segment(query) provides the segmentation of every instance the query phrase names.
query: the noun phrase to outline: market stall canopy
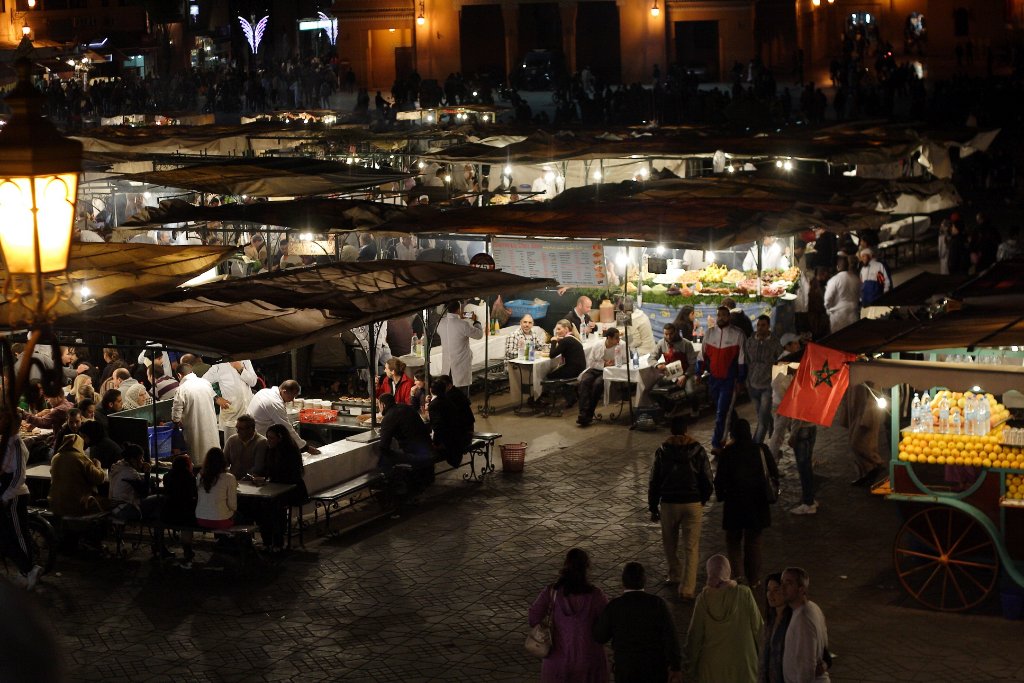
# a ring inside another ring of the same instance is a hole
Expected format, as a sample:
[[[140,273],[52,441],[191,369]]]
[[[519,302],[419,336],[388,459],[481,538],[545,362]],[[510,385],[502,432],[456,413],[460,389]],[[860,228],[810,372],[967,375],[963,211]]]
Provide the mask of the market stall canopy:
[[[251,140],[259,137],[268,143],[263,147],[280,146],[314,135],[312,131],[304,127],[280,123],[257,123],[244,126],[238,125],[170,126],[107,126],[95,128],[73,138],[83,143],[84,153],[182,154],[239,155],[250,154],[263,148],[255,148]]]
[[[62,274],[52,277],[53,284],[84,283],[91,292],[90,298],[100,301],[129,301],[156,295],[171,289],[214,267],[237,249],[229,247],[192,246],[163,246],[143,244],[73,243],[71,246],[67,277]],[[61,301],[56,308],[57,315],[69,315],[77,312],[78,295],[71,300]],[[0,325],[6,325],[8,318],[7,301],[0,303]],[[4,269],[0,264],[0,277],[5,276]]]
[[[591,186],[568,191],[548,202],[440,210],[433,207],[411,207],[404,216],[382,225],[380,230],[430,234],[443,233],[613,240],[633,240],[670,247],[719,248],[755,241],[763,236],[788,234],[819,226],[835,232],[877,228],[887,220],[886,215],[867,209],[858,209],[848,201],[841,203],[801,203],[793,196],[775,196],[761,192],[746,194],[724,189],[713,182],[702,190],[703,183],[688,185],[688,180],[677,180],[643,183],[625,182],[615,185]]]
[[[933,176],[947,178],[952,174],[947,163],[938,161],[940,151],[959,146],[962,155],[987,149],[999,131],[979,131],[975,128],[919,130],[896,124],[881,125],[876,122],[855,122],[819,128],[787,129],[779,132],[755,134],[747,133],[740,134],[709,128],[688,127],[592,132],[588,131],[552,134],[538,131],[524,140],[500,147],[472,143],[452,146],[431,154],[430,158],[451,162],[469,162],[495,164],[538,164],[561,161],[635,158],[710,157],[720,150],[731,156],[743,158],[769,158],[782,157],[823,161],[833,164],[888,164],[920,152],[925,159],[932,158]]]
[[[915,387],[940,387],[959,388],[976,386],[989,393],[999,395],[1011,390],[1019,391],[1024,385],[1024,367],[1010,366],[992,366],[958,363],[899,360],[878,359],[854,362],[850,366],[850,382],[854,385],[870,381],[877,389],[887,389],[893,385],[907,383]]]
[[[257,223],[314,232],[346,231],[375,228],[385,221],[400,216],[405,208],[400,206],[361,200],[314,198],[269,202],[229,203],[218,206],[197,206],[179,199],[161,201],[159,207],[147,207],[121,224],[118,228],[153,229],[166,224],[179,223],[229,221]]]
[[[170,292],[154,299],[97,306],[92,310],[60,318],[55,326],[61,330],[94,331],[128,337],[152,339],[172,347],[220,357],[240,359],[265,357],[302,346],[357,326],[409,314],[453,300],[558,286],[552,279],[525,278],[508,273],[451,264],[384,260],[365,262],[349,262],[270,273],[243,280],[224,281]]]
[[[1017,258],[998,262],[980,274],[952,292],[952,297],[961,300],[968,300],[978,298],[1001,297],[1024,297],[1024,258]]]
[[[970,276],[962,275],[944,275],[927,272],[922,272],[884,294],[872,305],[885,307],[906,306],[922,306],[928,303],[931,298],[951,295],[954,290],[968,280]]]
[[[357,165],[294,157],[262,157],[258,158],[225,159],[168,170],[123,175],[124,179],[159,186],[185,189],[202,192],[240,196],[244,195],[260,197],[309,196],[328,193],[349,192],[403,180],[413,175],[403,172],[371,169]]]
[[[990,347],[1024,345],[1024,309],[1009,310],[986,308],[967,308],[931,318],[923,319],[863,319],[823,339],[820,343],[830,348],[860,354],[928,351],[940,348]]]

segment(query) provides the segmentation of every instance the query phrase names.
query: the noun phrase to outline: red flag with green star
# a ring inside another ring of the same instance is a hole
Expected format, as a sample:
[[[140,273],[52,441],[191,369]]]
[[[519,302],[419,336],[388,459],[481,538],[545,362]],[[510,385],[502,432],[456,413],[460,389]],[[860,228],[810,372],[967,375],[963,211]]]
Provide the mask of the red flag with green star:
[[[835,350],[809,342],[804,351],[797,374],[783,398],[777,411],[779,415],[814,423],[824,426],[831,426],[834,417],[849,384],[849,372],[848,363],[856,359],[855,355]]]

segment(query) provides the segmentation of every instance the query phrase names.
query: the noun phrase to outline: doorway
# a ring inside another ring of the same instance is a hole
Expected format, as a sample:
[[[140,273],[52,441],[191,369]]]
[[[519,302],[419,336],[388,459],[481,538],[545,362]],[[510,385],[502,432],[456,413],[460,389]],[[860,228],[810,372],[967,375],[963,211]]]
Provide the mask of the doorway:
[[[719,29],[717,21],[678,21],[674,25],[676,60],[683,69],[691,71],[703,80],[721,80],[721,67],[719,57]]]

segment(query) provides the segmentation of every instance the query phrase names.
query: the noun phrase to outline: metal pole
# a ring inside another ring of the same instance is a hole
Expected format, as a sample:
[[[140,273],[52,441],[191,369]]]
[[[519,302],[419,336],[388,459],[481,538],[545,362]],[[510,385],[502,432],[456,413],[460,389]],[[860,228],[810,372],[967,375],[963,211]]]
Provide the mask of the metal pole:
[[[375,387],[376,381],[376,334],[375,323],[372,322],[367,325],[368,333],[368,344],[369,348],[367,353],[369,378],[368,382],[369,388],[369,395],[371,406],[371,430],[375,430],[377,426],[376,395]]]

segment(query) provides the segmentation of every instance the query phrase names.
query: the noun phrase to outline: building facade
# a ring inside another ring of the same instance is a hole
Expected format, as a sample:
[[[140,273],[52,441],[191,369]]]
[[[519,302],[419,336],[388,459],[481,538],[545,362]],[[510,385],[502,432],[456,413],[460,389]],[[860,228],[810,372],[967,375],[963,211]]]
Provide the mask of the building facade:
[[[449,73],[488,73],[497,82],[520,69],[536,50],[555,56],[570,74],[586,67],[610,83],[649,83],[656,64],[663,73],[671,62],[692,70],[706,80],[731,82],[733,67],[759,57],[782,80],[812,79],[826,81],[832,60],[842,57],[851,35],[867,35],[875,48],[891,44],[897,61],[922,58],[926,74],[943,78],[957,67],[958,46],[964,70],[969,54],[977,68],[990,59],[997,67],[1008,60],[1024,14],[1024,0],[563,0],[556,2],[466,0],[336,0],[332,10],[339,23],[338,57],[352,67],[359,82],[373,88],[388,88],[399,74],[415,69],[423,78],[445,79]]]

